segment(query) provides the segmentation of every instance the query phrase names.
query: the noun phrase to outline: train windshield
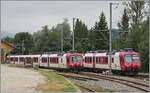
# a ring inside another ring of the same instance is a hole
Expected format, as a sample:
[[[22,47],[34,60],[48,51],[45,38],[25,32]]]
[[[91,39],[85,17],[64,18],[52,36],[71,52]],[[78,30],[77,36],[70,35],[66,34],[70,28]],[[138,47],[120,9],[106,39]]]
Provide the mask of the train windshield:
[[[133,61],[136,62],[140,62],[140,56],[138,55],[133,55]]]
[[[81,62],[82,61],[82,57],[80,56],[71,56],[71,60],[69,61],[74,62]]]
[[[125,61],[129,63],[132,62],[140,62],[140,58],[139,55],[126,55],[125,57]]]

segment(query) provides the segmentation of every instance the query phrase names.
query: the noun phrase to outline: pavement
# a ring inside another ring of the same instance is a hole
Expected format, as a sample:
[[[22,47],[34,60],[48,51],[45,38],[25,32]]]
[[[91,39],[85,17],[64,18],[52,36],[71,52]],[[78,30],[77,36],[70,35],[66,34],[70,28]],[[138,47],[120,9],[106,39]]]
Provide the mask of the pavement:
[[[45,79],[44,76],[43,76],[39,73],[36,71],[30,69],[22,68],[14,67],[10,67],[5,65],[1,65],[1,93],[33,93],[33,92],[35,93],[39,92],[35,90],[36,86],[39,84],[45,83]]]

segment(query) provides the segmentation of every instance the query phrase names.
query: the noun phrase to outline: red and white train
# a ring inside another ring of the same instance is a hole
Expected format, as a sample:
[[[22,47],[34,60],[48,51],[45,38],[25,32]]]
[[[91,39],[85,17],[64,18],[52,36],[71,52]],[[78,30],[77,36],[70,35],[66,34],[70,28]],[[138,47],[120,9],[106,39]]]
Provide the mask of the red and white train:
[[[109,70],[110,69],[109,64],[109,56],[107,52],[100,53],[96,52],[94,53],[87,53],[83,54],[75,53],[68,53],[60,55],[58,54],[51,54],[33,55],[12,55],[8,56],[8,58],[10,61],[10,63],[17,64],[22,64],[26,66],[29,65],[34,66],[32,67],[36,66],[50,68],[68,69],[77,69],[81,68],[90,70],[95,71],[101,72],[105,70]],[[139,53],[131,51],[124,51],[122,52],[115,52],[112,56],[112,61],[111,66],[113,74],[114,73],[121,73],[130,75],[134,75],[138,73],[139,69],[141,68],[141,64],[140,57]]]
[[[8,56],[8,60],[11,62],[9,63],[22,65],[26,66],[30,66],[35,67],[35,66],[48,68],[65,69],[79,69],[83,67],[83,61],[82,54],[76,53],[68,53],[66,54],[45,54],[39,55],[41,54],[33,55],[12,55]]]
[[[141,64],[140,57],[139,53],[131,51],[124,51],[122,52],[115,52],[112,56],[112,61],[111,66],[113,74],[114,73],[121,73],[130,75],[134,75],[138,73],[139,69],[141,68]],[[105,52],[103,53],[88,53],[84,54],[84,68],[97,71],[102,71],[110,69],[109,61],[110,59],[109,55]]]

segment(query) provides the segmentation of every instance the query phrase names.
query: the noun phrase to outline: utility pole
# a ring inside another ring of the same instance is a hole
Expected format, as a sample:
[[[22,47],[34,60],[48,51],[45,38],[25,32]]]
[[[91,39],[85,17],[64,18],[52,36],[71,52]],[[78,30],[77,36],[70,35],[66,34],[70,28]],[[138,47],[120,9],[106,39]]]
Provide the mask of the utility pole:
[[[150,1],[148,1],[149,10],[148,11],[149,24],[149,58],[150,58]],[[150,64],[149,65],[149,72],[150,70]],[[150,63],[150,59],[149,59],[149,63]],[[149,85],[150,87],[150,83],[149,81]],[[150,77],[150,73],[149,76]],[[150,78],[148,79],[150,80]],[[150,89],[150,88],[149,87],[149,89]]]
[[[72,46],[72,50],[74,51],[74,24],[75,18],[73,18],[73,30],[72,39],[73,37],[72,44],[73,42]]]
[[[109,36],[109,71],[110,75],[112,71],[112,37],[111,33],[112,29],[112,3],[110,3],[110,23]]]
[[[63,54],[63,25],[61,25],[61,51]]]

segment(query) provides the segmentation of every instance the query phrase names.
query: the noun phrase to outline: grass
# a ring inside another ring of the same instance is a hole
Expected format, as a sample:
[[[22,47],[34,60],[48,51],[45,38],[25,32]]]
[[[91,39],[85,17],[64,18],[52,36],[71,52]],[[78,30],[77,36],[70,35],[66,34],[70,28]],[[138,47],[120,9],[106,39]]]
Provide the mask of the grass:
[[[66,80],[63,76],[59,75],[54,72],[50,72],[45,70],[39,69],[39,72],[47,78],[45,79],[47,79],[45,84],[39,84],[36,88],[36,90],[46,92],[77,92],[78,89],[75,87],[76,86]]]

